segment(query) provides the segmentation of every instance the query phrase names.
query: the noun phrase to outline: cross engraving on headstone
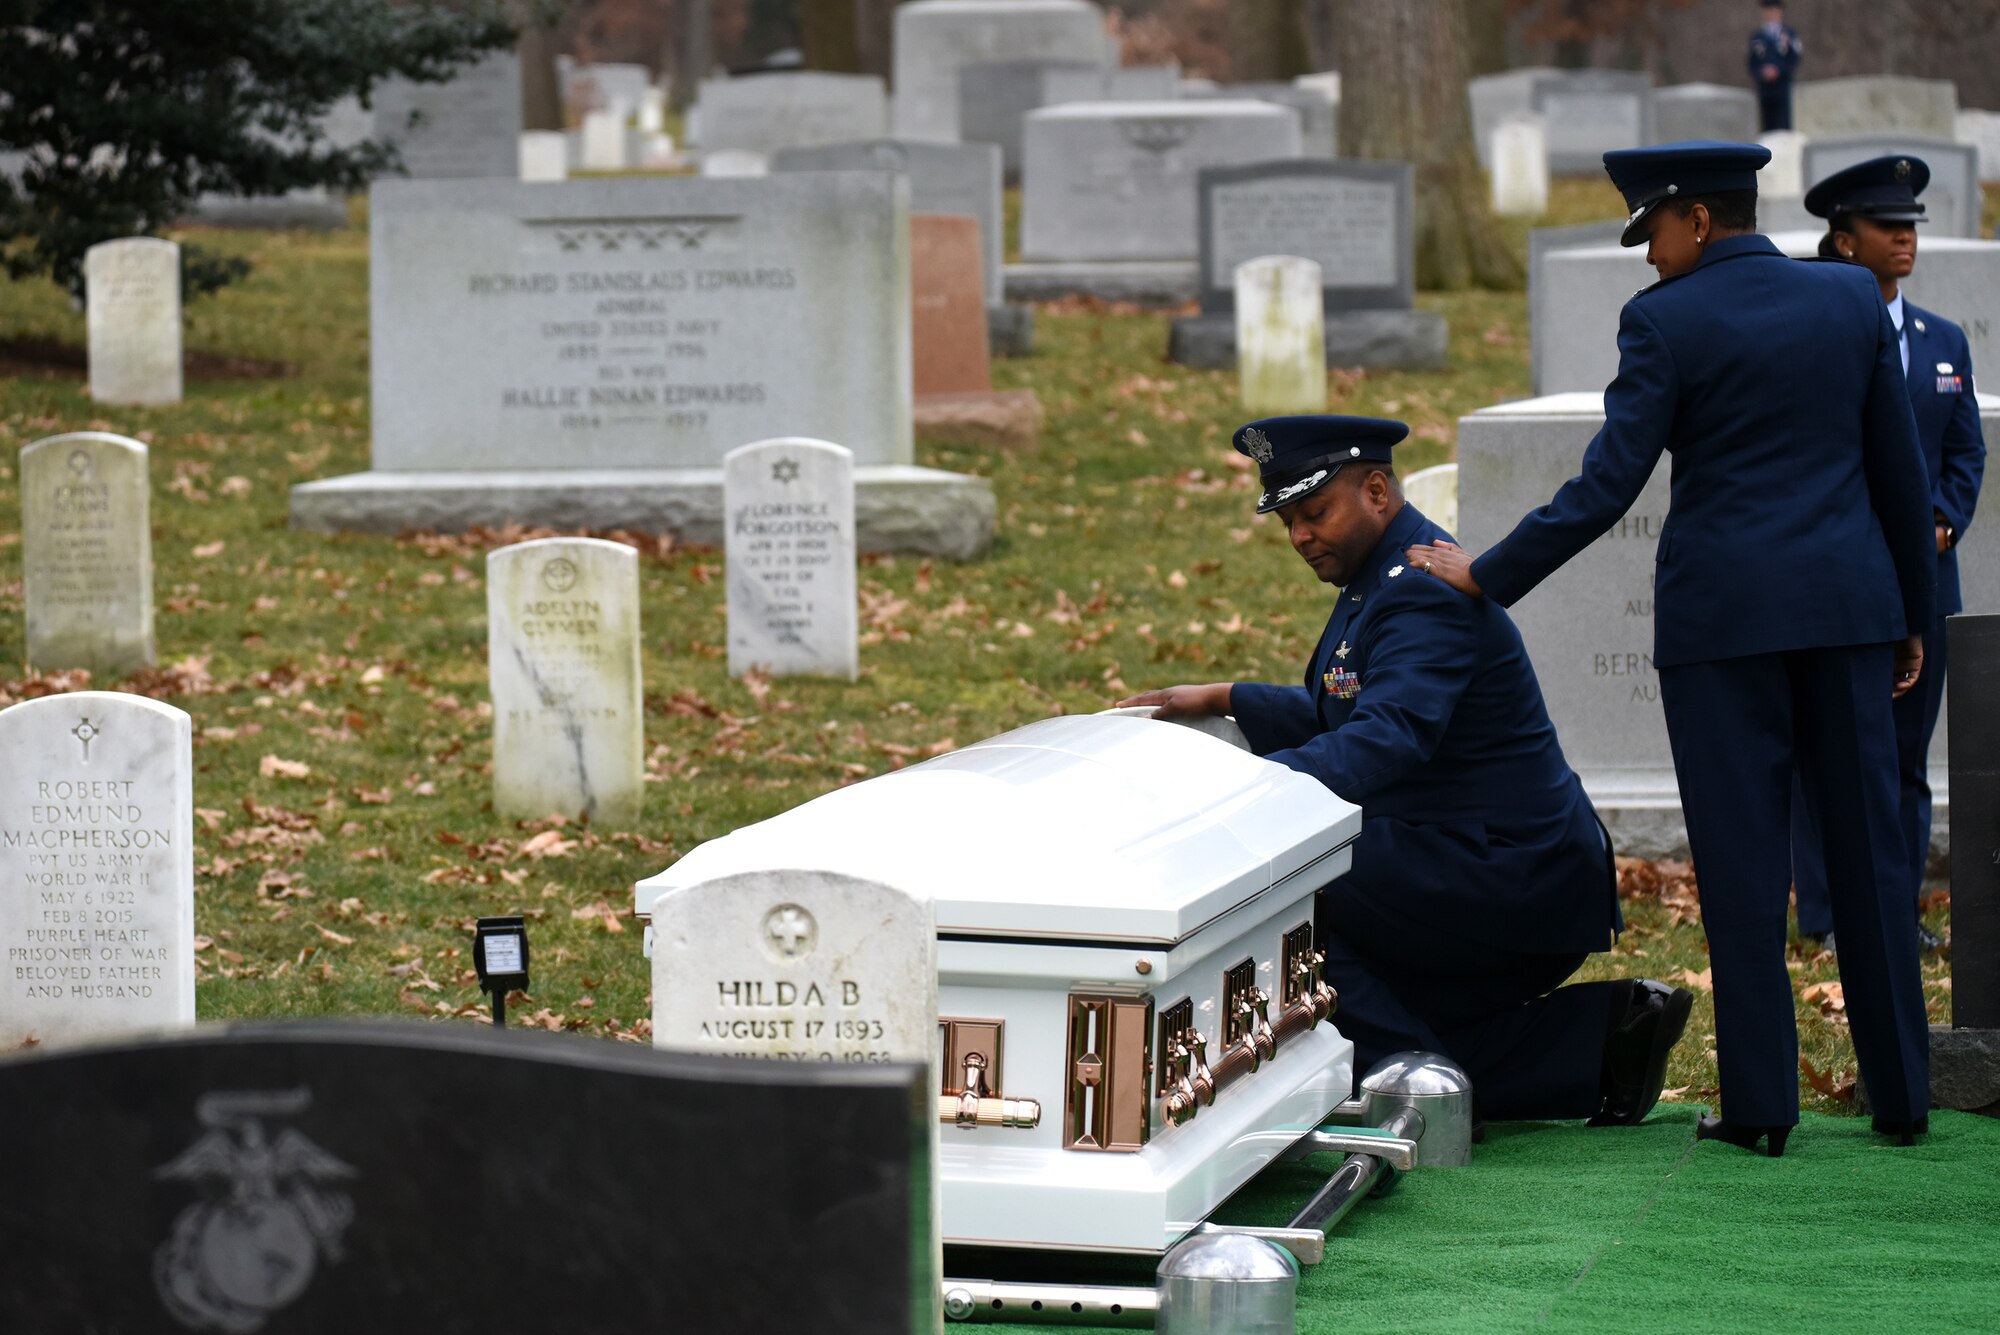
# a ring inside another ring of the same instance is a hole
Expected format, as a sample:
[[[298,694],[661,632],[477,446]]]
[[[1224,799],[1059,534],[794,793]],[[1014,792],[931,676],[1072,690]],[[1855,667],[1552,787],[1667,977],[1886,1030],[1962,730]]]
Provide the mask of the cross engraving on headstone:
[[[766,919],[766,932],[780,953],[787,957],[795,957],[810,950],[817,927],[809,913],[798,906],[787,904],[772,910]]]
[[[91,741],[101,734],[102,730],[93,725],[85,715],[70,733],[79,740],[82,748],[82,763],[88,764]]]

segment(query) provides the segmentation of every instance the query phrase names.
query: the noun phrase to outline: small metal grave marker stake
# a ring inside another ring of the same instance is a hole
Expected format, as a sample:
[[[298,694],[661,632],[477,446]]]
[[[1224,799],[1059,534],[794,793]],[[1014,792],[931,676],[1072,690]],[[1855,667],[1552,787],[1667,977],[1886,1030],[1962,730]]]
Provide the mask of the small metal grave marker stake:
[[[505,998],[514,989],[526,990],[529,985],[529,950],[524,918],[519,915],[478,918],[474,945],[475,965],[481,988],[490,995],[494,1027],[505,1028]]]

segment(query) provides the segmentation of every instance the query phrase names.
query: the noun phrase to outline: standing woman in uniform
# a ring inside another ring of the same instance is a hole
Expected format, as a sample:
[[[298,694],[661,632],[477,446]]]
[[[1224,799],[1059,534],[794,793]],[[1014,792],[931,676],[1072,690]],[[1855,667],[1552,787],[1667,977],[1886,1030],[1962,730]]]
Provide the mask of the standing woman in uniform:
[[[1755,173],[1771,156],[1758,145],[1689,142],[1606,153],[1606,168],[1632,210],[1622,242],[1645,245],[1660,279],[1621,311],[1619,373],[1605,393],[1605,425],[1587,447],[1577,476],[1478,560],[1442,541],[1410,547],[1409,563],[1465,591],[1511,605],[1609,529],[1636,500],[1664,451],[1673,455],[1670,506],[1656,553],[1654,655],[1711,955],[1723,1116],[1702,1118],[1698,1135],[1780,1155],[1799,1112],[1795,999],[1785,959],[1793,772],[1797,771],[1824,845],[1851,1031],[1880,1132],[1908,1144],[1927,1127],[1929,1041],[1899,827],[1891,698],[1918,682],[1937,575],[1928,490],[1894,331],[1874,281],[1857,267],[1792,261],[1755,230]]]
[[[1966,336],[1957,324],[1904,300],[1898,284],[1913,272],[1917,250],[1916,226],[1926,211],[1918,199],[1932,174],[1923,159],[1892,154],[1850,167],[1816,184],[1804,200],[1808,212],[1830,220],[1819,254],[1859,265],[1873,274],[1900,340],[1900,353],[1926,467],[1937,559],[1936,607],[1925,637],[1925,666],[1919,684],[1893,704],[1900,789],[1900,824],[1907,851],[1904,884],[1914,914],[1921,895],[1930,842],[1933,806],[1926,758],[1943,699],[1946,662],[1945,617],[1963,610],[1956,547],[1971,524],[1983,475],[1985,451]],[[1803,800],[1794,800],[1793,857],[1799,931],[1833,948],[1837,941],[1818,838],[1806,820]],[[1916,938],[1925,950],[1943,943],[1919,922]]]

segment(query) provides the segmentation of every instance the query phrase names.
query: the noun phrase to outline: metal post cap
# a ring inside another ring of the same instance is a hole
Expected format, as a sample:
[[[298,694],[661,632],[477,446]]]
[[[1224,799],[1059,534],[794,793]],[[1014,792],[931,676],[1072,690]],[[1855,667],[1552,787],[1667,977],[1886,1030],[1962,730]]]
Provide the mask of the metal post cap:
[[[1296,1280],[1301,1271],[1293,1254],[1263,1239],[1241,1234],[1216,1232],[1195,1234],[1180,1242],[1165,1254],[1157,1270],[1160,1278],[1191,1278],[1241,1281]]]
[[[1170,1249],[1158,1267],[1159,1304],[1156,1335],[1296,1335],[1296,1309],[1299,1266],[1292,1254],[1261,1238],[1219,1232],[1194,1234]]]
[[[1440,1054],[1411,1050],[1390,1055],[1369,1070],[1359,1082],[1361,1090],[1369,1094],[1403,1096],[1434,1096],[1471,1094],[1473,1087],[1469,1076],[1460,1066]]]

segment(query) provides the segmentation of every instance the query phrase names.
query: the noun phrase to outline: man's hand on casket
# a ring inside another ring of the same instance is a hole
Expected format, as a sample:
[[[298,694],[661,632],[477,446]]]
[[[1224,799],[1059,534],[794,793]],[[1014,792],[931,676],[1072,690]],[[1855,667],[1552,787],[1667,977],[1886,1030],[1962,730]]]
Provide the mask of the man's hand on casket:
[[[1179,685],[1163,689],[1149,690],[1117,702],[1117,708],[1152,707],[1156,709],[1156,717],[1166,720],[1229,715],[1232,683],[1223,682],[1204,685]]]

